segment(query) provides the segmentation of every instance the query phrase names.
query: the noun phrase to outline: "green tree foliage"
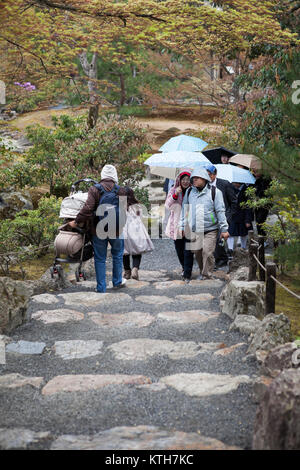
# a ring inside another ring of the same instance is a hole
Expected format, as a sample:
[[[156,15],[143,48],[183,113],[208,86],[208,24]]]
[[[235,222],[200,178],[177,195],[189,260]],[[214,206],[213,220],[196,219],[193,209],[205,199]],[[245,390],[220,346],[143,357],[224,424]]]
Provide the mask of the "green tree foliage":
[[[45,183],[49,185],[49,193],[58,196],[66,196],[69,192],[71,184],[78,179],[89,177],[99,181],[102,167],[108,163],[116,166],[120,184],[125,184],[135,187],[145,174],[145,166],[139,156],[143,154],[150,149],[146,131],[132,118],[119,120],[116,116],[104,117],[98,120],[97,126],[92,129],[87,128],[85,117],[73,118],[63,115],[54,119],[55,126],[53,130],[39,125],[28,128],[27,136],[33,145],[22,160],[14,162],[10,167],[4,168],[0,171],[0,181],[7,186],[12,185],[22,187],[26,185],[33,186],[39,186]]]
[[[26,210],[20,211],[14,219],[1,221],[0,230],[0,275],[9,275],[10,266],[30,258],[42,256],[47,252],[54,239],[60,224],[59,215],[61,200],[53,196],[41,198],[37,210]]]

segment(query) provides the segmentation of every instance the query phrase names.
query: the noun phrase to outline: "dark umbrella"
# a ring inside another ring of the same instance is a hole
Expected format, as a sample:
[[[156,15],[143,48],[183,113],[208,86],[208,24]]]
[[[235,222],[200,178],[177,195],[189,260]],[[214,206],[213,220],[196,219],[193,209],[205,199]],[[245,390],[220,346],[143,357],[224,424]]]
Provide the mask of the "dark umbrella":
[[[211,163],[216,164],[222,163],[221,160],[221,155],[225,155],[229,157],[235,156],[237,152],[232,151],[223,147],[218,147],[216,148],[210,149],[202,151],[202,154],[206,156],[211,162]]]

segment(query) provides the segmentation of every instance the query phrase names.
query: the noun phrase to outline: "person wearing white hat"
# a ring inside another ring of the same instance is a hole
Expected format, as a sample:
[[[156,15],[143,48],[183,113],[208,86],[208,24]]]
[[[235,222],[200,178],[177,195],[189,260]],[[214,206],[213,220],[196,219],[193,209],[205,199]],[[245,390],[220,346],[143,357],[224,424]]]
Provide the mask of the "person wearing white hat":
[[[225,214],[225,207],[222,192],[217,188],[211,186],[208,172],[202,167],[194,169],[190,177],[192,187],[186,191],[183,201],[181,216],[179,227],[184,235],[191,242],[186,247],[184,255],[184,278],[188,283],[191,278],[193,266],[193,254],[195,254],[200,270],[200,274],[199,279],[211,278],[214,266],[214,253],[218,232],[220,230],[220,237],[226,240],[229,236],[228,229],[228,225]]]
[[[102,205],[107,207],[107,202],[104,203],[104,199],[109,197],[111,201],[118,200],[119,196],[124,196],[125,188],[118,187],[118,177],[116,169],[113,165],[108,164],[103,167],[101,174],[101,182],[89,188],[87,200],[74,221],[70,222],[71,226],[75,227],[83,224],[88,227],[92,235],[92,240],[94,251],[94,260],[97,284],[96,291],[100,293],[106,292],[106,262],[108,242],[110,243],[113,262],[112,282],[114,288],[124,287],[126,283],[126,279],[122,278],[124,245],[124,240],[121,232],[122,226],[111,235],[107,226],[104,214],[98,213],[98,209]],[[100,235],[99,225],[101,224],[101,216],[103,221],[101,228],[102,231]],[[100,217],[95,217],[96,212]]]

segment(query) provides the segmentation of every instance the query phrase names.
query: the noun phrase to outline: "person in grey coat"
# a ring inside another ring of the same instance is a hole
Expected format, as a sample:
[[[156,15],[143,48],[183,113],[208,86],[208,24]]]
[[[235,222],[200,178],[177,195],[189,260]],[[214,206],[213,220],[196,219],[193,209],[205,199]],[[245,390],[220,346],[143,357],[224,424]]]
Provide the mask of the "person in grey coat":
[[[228,225],[225,214],[225,206],[222,193],[218,188],[210,186],[210,178],[205,168],[200,167],[193,170],[190,178],[192,186],[185,194],[183,202],[179,227],[182,233],[188,241],[184,255],[184,278],[188,283],[191,278],[193,266],[193,255],[195,254],[200,270],[200,275],[198,279],[212,278],[214,265],[214,252],[218,233],[220,230],[220,237],[226,240],[229,236],[228,229]]]

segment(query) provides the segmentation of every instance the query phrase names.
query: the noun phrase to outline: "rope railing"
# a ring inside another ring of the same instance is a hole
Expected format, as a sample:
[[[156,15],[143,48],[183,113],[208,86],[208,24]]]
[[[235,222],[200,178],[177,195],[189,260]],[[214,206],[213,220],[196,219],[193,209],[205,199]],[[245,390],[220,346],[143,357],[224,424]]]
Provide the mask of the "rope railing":
[[[259,268],[259,280],[266,282],[266,291],[265,314],[274,313],[275,311],[276,285],[278,284],[282,288],[295,297],[300,301],[300,296],[281,283],[276,277],[276,264],[271,262],[265,264],[265,256],[264,245],[265,237],[259,236],[259,241],[255,240],[253,230],[249,235],[250,244],[249,249],[249,271],[248,280],[252,281],[257,279],[257,265]]]

